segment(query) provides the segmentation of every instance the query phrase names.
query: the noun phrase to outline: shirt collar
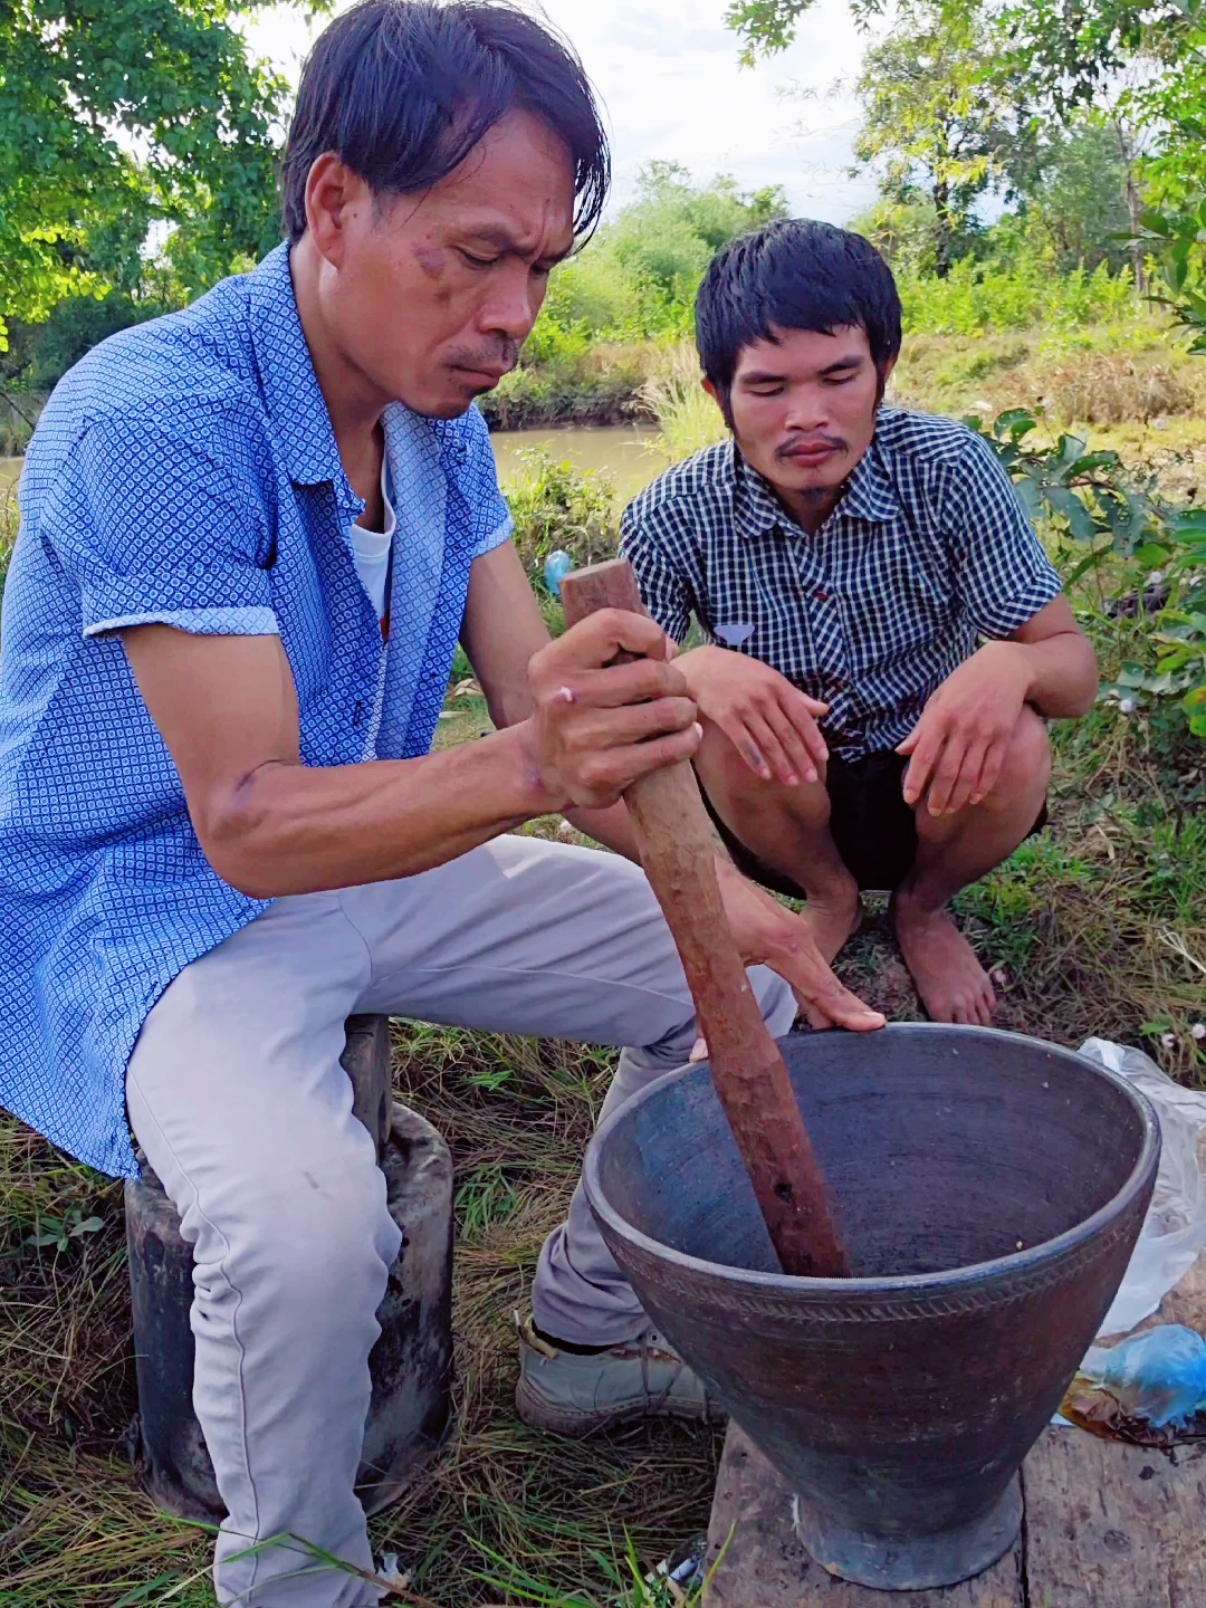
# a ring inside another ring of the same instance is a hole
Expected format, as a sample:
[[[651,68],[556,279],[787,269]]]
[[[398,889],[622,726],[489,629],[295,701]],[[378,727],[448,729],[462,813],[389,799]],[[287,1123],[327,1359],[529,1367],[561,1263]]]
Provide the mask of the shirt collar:
[[[363,506],[348,483],[336,442],[330,416],[318,382],[296,304],[289,263],[289,244],[283,243],[268,254],[248,277],[253,341],[266,403],[292,481],[302,486],[333,482],[338,500],[361,511]]]
[[[883,462],[877,434],[847,481],[845,493],[833,514],[877,524],[886,523],[901,514],[900,505],[891,479]],[[739,535],[756,538],[777,526],[799,528],[781,504],[767,481],[747,464],[734,444],[730,443],[733,460],[734,486],[734,525]]]

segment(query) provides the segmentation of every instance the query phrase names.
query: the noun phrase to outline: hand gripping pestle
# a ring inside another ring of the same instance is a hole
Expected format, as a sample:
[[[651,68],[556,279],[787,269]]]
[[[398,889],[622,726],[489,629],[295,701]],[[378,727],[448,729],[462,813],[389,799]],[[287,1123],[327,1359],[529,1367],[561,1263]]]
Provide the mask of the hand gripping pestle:
[[[850,1277],[850,1267],[830,1210],[824,1178],[810,1142],[781,1055],[764,1022],[724,914],[715,865],[717,845],[690,763],[682,762],[635,780],[623,795],[634,824],[642,864],[678,948],[708,1050],[712,1078],[783,1270],[789,1276]],[[559,584],[567,626],[607,607],[645,614],[630,564],[619,558],[566,574]]]

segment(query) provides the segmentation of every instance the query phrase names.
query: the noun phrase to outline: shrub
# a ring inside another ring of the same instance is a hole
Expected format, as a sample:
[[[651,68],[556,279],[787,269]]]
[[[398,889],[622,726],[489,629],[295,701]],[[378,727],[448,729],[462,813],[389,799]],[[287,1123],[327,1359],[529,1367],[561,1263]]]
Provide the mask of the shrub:
[[[608,478],[593,471],[581,471],[568,462],[556,462],[544,448],[532,448],[520,454],[525,468],[506,490],[515,526],[515,546],[531,578],[542,588],[542,563],[556,549],[567,551],[577,568],[616,556],[619,513],[615,491]]]
[[[561,330],[550,340],[550,328],[545,326],[540,344],[555,354],[542,362],[526,359],[491,392],[479,400],[479,406],[491,429],[513,430],[565,424],[609,425],[626,422],[647,412],[639,394],[656,354],[655,348],[634,346],[605,346],[589,351],[582,336],[582,349],[573,351],[574,337]]]

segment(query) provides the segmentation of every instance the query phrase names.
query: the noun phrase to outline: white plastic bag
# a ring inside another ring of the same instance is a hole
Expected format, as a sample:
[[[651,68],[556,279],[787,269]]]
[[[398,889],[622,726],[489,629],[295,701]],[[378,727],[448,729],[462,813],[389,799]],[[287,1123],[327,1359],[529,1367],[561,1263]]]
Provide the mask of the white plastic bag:
[[[1206,1126],[1206,1095],[1176,1085],[1143,1051],[1092,1037],[1080,1046],[1080,1054],[1127,1078],[1154,1104],[1160,1123],[1162,1151],[1152,1202],[1121,1286],[1098,1333],[1105,1335],[1126,1333],[1157,1309],[1165,1294],[1184,1276],[1206,1244],[1206,1188],[1198,1158],[1197,1137]]]

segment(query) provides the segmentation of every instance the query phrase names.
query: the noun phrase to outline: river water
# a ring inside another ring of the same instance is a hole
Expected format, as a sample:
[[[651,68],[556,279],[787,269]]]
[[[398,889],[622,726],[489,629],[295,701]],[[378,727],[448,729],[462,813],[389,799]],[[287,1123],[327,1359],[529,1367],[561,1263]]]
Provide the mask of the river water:
[[[667,467],[669,460],[657,448],[659,433],[654,428],[631,426],[581,427],[494,433],[491,438],[503,488],[525,469],[524,454],[538,448],[548,452],[555,462],[568,461],[578,469],[600,471],[612,481],[620,498],[627,502]],[[0,456],[0,489],[19,476],[24,459]]]
[[[497,432],[490,435],[503,490],[525,467],[524,454],[542,448],[555,462],[568,461],[580,470],[596,471],[608,476],[621,500],[627,502],[667,468],[670,460],[658,448],[659,432],[654,428],[631,426],[595,427],[576,426],[557,429]]]

